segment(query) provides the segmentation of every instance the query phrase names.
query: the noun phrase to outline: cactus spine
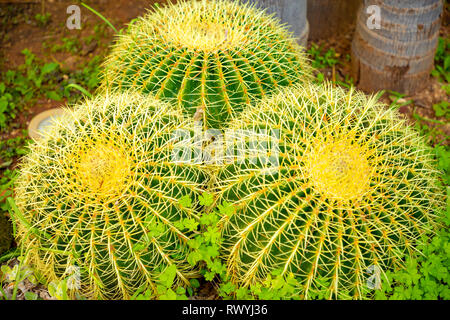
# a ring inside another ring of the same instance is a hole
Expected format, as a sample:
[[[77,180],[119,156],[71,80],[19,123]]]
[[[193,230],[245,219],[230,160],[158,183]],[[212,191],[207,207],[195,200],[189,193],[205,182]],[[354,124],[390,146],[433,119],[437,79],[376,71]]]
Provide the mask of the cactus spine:
[[[68,269],[78,268],[80,285],[76,291],[88,297],[106,299],[127,299],[142,286],[153,290],[159,275],[168,267],[175,264],[178,281],[187,283],[190,277],[196,276],[196,271],[187,263],[186,258],[190,251],[187,245],[193,230],[184,230],[177,223],[186,219],[198,219],[197,197],[206,178],[201,169],[186,163],[175,164],[170,157],[176,145],[172,135],[174,130],[189,127],[185,120],[171,107],[151,97],[143,97],[137,94],[126,93],[95,98],[83,104],[53,126],[43,139],[34,144],[23,162],[16,192],[17,205],[23,215],[19,228],[19,241],[29,252],[28,259],[48,281],[58,281],[68,276]],[[191,208],[182,207],[177,200],[187,195],[194,201]]]
[[[424,233],[433,229],[433,209],[441,207],[442,196],[437,185],[437,172],[427,146],[417,133],[398,117],[395,111],[385,109],[383,105],[361,93],[335,88],[328,84],[322,87],[310,84],[285,91],[250,108],[231,124],[232,129],[258,133],[260,129],[280,129],[279,152],[279,166],[274,170],[254,156],[261,150],[251,149],[251,135],[247,140],[248,152],[227,162],[217,173],[219,188],[219,200],[234,203],[236,214],[222,219],[224,243],[222,251],[231,279],[240,286],[248,286],[262,282],[273,273],[294,276],[298,283],[298,293],[305,299],[321,294],[329,298],[361,298],[368,291],[367,280],[376,272],[383,276],[383,272],[395,266],[403,266],[404,258],[412,253]]]
[[[242,4],[237,1],[214,0],[210,1],[182,1],[177,4],[159,8],[129,26],[128,32],[120,36],[105,64],[105,74],[102,87],[107,90],[112,89],[135,89],[143,93],[153,93],[158,98],[170,100],[191,116],[203,121],[205,128],[223,128],[231,117],[239,112],[256,99],[268,95],[277,87],[289,86],[310,78],[310,68],[305,55],[285,27],[274,18],[248,4]]]

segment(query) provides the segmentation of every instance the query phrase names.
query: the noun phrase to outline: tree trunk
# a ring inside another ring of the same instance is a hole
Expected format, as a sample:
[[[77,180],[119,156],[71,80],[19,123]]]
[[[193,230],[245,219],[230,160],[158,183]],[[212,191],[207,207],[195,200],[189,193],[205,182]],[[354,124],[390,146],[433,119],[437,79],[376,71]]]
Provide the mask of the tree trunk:
[[[267,13],[275,13],[282,22],[287,24],[291,32],[293,32],[299,44],[306,47],[309,31],[309,26],[306,15],[307,13],[307,7],[306,0],[246,0],[250,3],[255,3],[258,7],[267,9]]]
[[[430,72],[433,68],[434,57],[438,42],[439,32],[443,10],[442,0],[366,0],[359,12],[356,31],[352,46],[352,67],[353,77],[360,88],[367,91],[377,91],[383,89],[388,89],[407,94],[422,90],[429,80]],[[373,11],[368,13],[368,7],[372,5],[378,6],[380,15],[380,28],[371,29],[368,25],[373,26]]]
[[[356,22],[357,12],[363,0],[308,0],[307,6],[307,16],[310,26],[310,32],[309,39],[314,40],[327,39],[333,36],[349,33],[352,25]]]

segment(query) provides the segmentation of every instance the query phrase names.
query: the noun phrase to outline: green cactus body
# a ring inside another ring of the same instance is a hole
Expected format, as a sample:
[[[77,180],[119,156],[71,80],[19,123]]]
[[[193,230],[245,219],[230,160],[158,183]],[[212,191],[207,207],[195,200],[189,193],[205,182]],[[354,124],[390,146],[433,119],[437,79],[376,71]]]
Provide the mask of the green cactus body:
[[[425,143],[411,127],[392,110],[388,110],[374,98],[368,98],[364,94],[333,87],[327,83],[324,87],[309,85],[287,90],[250,108],[231,124],[231,128],[256,134],[261,130],[279,130],[278,167],[271,167],[273,162],[264,165],[261,156],[274,157],[273,149],[262,150],[251,147],[252,134],[247,134],[246,143],[248,150],[239,157],[228,157],[223,167],[217,169],[220,202],[227,201],[235,206],[236,214],[222,217],[223,243],[222,254],[227,263],[229,276],[238,286],[249,286],[262,283],[271,275],[295,276],[297,292],[302,298],[361,298],[376,285],[387,269],[403,266],[404,259],[412,253],[424,233],[433,230],[434,209],[441,207],[443,197],[437,185],[437,175],[432,156]]]
[[[43,138],[34,144],[22,164],[16,191],[16,203],[23,217],[19,219],[19,242],[28,252],[28,259],[48,282],[65,279],[69,276],[78,277],[80,287],[72,287],[71,293],[79,292],[87,297],[105,299],[127,299],[140,288],[156,289],[155,282],[168,266],[176,265],[178,282],[188,284],[190,277],[196,276],[196,271],[187,263],[186,258],[190,251],[187,243],[194,230],[186,230],[178,223],[191,219],[197,220],[199,207],[197,199],[206,177],[202,170],[186,163],[173,163],[171,156],[177,143],[173,138],[173,130],[189,128],[185,121],[174,108],[152,98],[129,93],[99,97],[82,104],[52,126]],[[194,202],[190,208],[180,206],[178,199],[189,195]]]
[[[222,129],[230,118],[257,98],[265,97],[278,87],[288,86],[310,78],[311,69],[305,55],[285,27],[274,18],[248,4],[241,4],[237,1],[212,0],[208,1],[184,1],[162,8],[155,8],[155,12],[149,14],[130,25],[128,31],[120,36],[105,64],[105,71],[102,88],[106,90],[115,89],[135,89],[143,93],[152,93],[159,98],[169,100],[178,106],[187,114],[203,121],[205,128]]]

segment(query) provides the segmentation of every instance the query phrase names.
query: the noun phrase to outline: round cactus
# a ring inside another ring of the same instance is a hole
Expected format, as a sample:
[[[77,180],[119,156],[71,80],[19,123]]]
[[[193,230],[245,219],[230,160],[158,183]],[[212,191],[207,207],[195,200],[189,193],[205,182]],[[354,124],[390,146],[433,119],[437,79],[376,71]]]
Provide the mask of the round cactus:
[[[304,53],[287,29],[278,20],[249,4],[243,4],[238,1],[213,0],[212,1],[182,1],[163,8],[157,7],[154,12],[136,20],[125,34],[120,35],[104,65],[105,71],[102,83],[102,89],[135,89],[143,93],[152,93],[158,98],[170,100],[187,114],[203,121],[205,128],[222,129],[233,114],[238,113],[255,99],[268,95],[277,87],[289,86],[309,78],[311,73],[309,64]]]
[[[197,199],[203,183],[207,177],[202,170],[187,163],[176,162],[172,157],[177,147],[174,130],[189,130],[189,126],[173,108],[153,98],[129,93],[96,98],[80,105],[73,111],[68,110],[67,116],[57,121],[31,149],[22,164],[15,197],[21,215],[18,236],[20,244],[28,251],[28,259],[48,282],[68,279],[77,280],[71,294],[80,293],[90,298],[109,299],[127,299],[140,288],[155,289],[155,282],[168,267],[175,266],[178,282],[188,284],[190,277],[196,276],[196,271],[187,263],[186,258],[190,251],[187,243],[194,230],[185,228],[186,222],[196,222],[199,208]],[[188,207],[182,206],[179,198],[190,196],[193,204]]]
[[[219,201],[227,201],[235,206],[236,213],[222,218],[223,242],[222,254],[227,264],[229,277],[240,286],[250,286],[263,283],[271,275],[295,277],[297,293],[301,298],[321,297],[334,298],[361,298],[378,284],[386,270],[403,265],[404,259],[414,251],[423,234],[433,230],[434,209],[440,207],[443,196],[439,191],[436,171],[431,154],[421,137],[391,110],[386,108],[373,97],[369,98],[362,93],[335,88],[328,84],[322,87],[310,84],[287,90],[250,108],[231,124],[231,128],[244,135],[243,144],[248,148],[232,158],[229,152],[224,166],[218,169]]]

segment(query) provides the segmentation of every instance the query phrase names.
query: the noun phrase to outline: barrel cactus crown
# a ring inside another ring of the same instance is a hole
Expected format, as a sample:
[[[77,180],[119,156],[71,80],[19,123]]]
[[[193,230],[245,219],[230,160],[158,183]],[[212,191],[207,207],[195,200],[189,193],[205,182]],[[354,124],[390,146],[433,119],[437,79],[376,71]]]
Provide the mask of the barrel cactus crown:
[[[279,275],[295,277],[298,296],[306,299],[314,297],[339,298],[361,298],[382,281],[385,270],[402,266],[405,258],[414,251],[423,234],[434,229],[434,208],[440,208],[443,197],[439,190],[433,159],[421,137],[391,110],[361,93],[335,88],[327,84],[321,87],[310,84],[287,90],[254,106],[232,123],[231,127],[244,136],[242,144],[248,148],[232,158],[228,152],[224,166],[218,169],[217,176],[220,202],[226,201],[236,206],[235,214],[222,217],[223,243],[222,253],[227,264],[229,277],[240,286],[250,286],[264,282],[270,276]]]
[[[80,293],[88,297],[102,299],[127,299],[140,288],[154,289],[156,280],[168,267],[175,266],[178,282],[188,284],[190,277],[196,276],[196,272],[185,260],[190,251],[187,244],[194,230],[186,230],[181,225],[187,221],[195,222],[198,218],[198,196],[206,176],[201,170],[189,164],[172,161],[172,155],[177,145],[172,132],[178,129],[188,130],[188,125],[173,108],[153,98],[129,93],[96,98],[80,105],[52,126],[43,138],[32,146],[29,154],[23,161],[16,191],[16,202],[23,216],[19,228],[19,242],[29,251],[28,259],[48,282],[70,278],[77,279],[79,286],[72,287],[71,294]],[[181,206],[179,201],[184,195],[192,198],[192,206]]]
[[[281,25],[278,20],[251,5],[235,1],[215,0],[203,1],[184,1],[161,8],[155,8],[155,12],[150,13],[131,24],[125,34],[120,35],[104,65],[105,69],[102,88],[106,90],[115,89],[135,89],[143,93],[152,93],[158,98],[170,100],[187,114],[203,121],[204,127],[219,129],[223,127],[233,114],[238,113],[254,100],[267,95],[278,87],[288,86],[309,78],[311,71],[305,55],[285,26]]]

